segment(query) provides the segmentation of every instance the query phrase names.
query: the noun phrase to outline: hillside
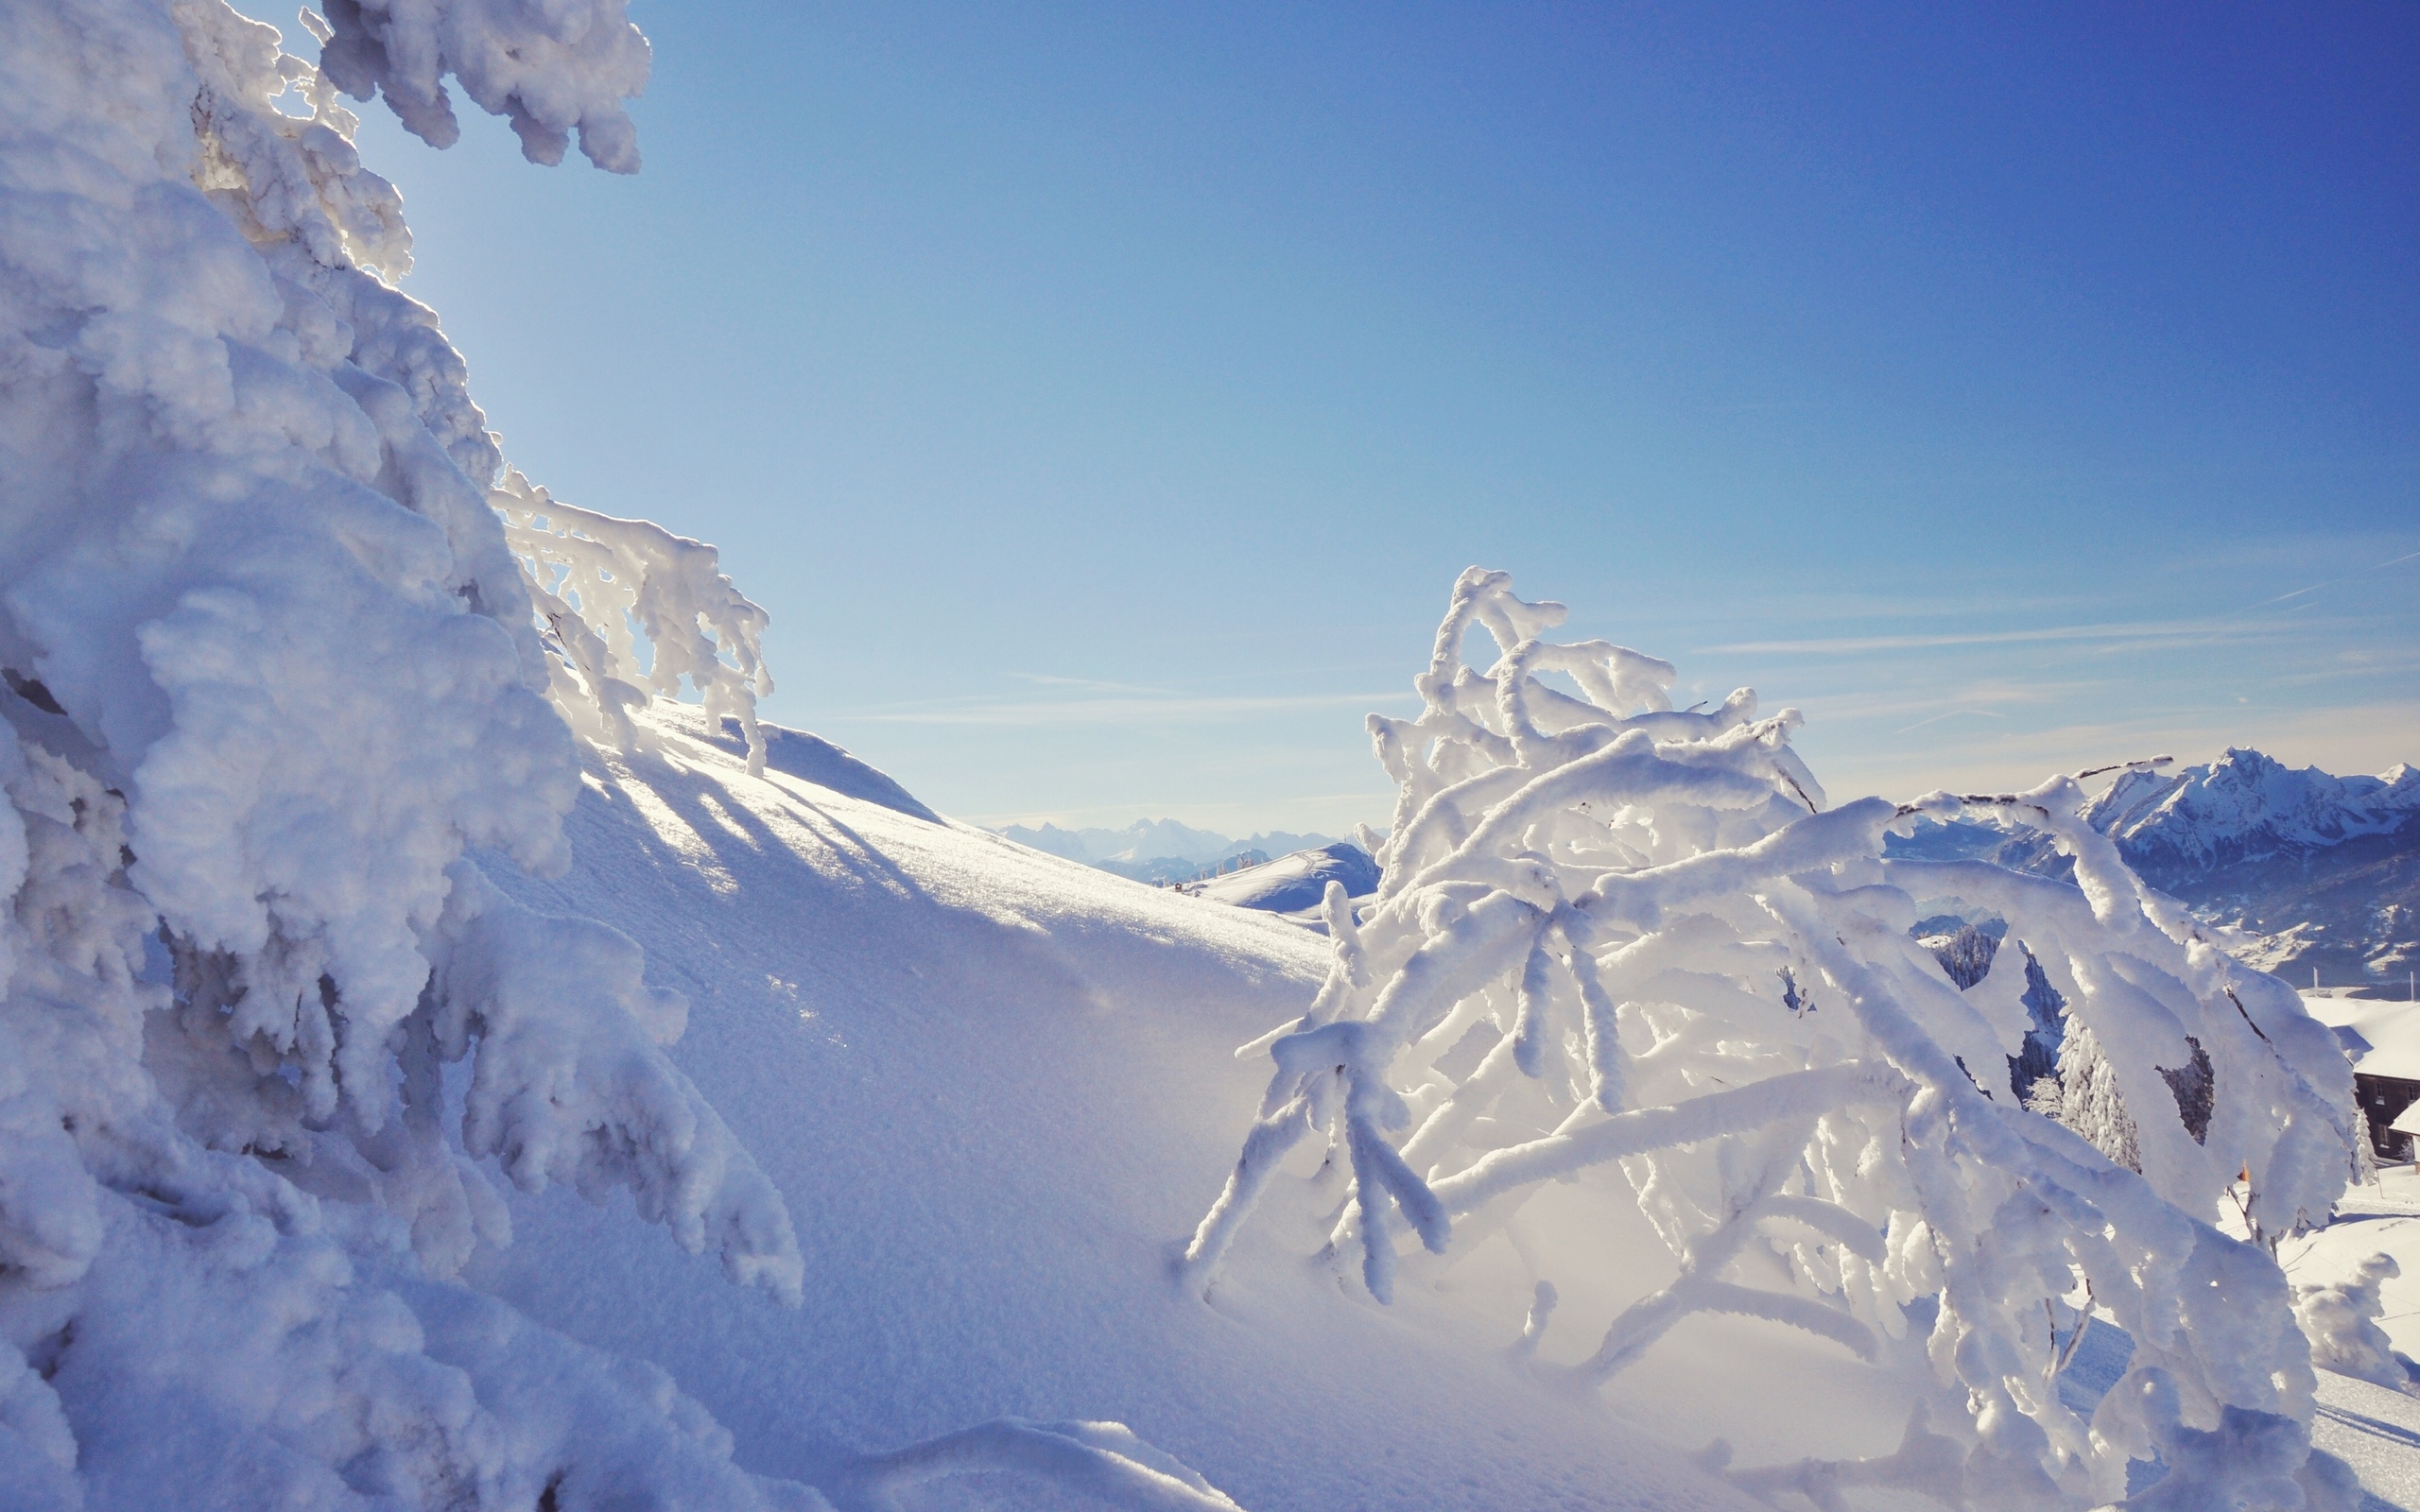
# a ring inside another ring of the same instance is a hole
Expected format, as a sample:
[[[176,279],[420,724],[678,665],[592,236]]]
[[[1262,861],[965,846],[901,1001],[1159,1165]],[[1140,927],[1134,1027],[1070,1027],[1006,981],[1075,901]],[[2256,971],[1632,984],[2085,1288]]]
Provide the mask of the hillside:
[[[1161,891],[788,776],[774,760],[753,780],[739,757],[694,741],[696,715],[669,708],[664,752],[590,767],[570,828],[577,865],[558,882],[507,882],[533,906],[602,918],[647,947],[650,981],[691,997],[689,1028],[674,1054],[785,1194],[807,1260],[804,1307],[791,1312],[738,1288],[655,1230],[562,1194],[513,1199],[514,1245],[474,1263],[472,1279],[576,1339],[659,1363],[737,1436],[736,1460],[755,1472],[823,1482],[843,1459],[1005,1415],[1121,1419],[1251,1508],[1745,1507],[1753,1503],[1685,1462],[1737,1387],[1721,1384],[1724,1334],[1778,1335],[1783,1383],[1841,1393],[1864,1372],[1834,1349],[1742,1319],[1713,1319],[1612,1399],[1679,1437],[1658,1443],[1599,1402],[1560,1394],[1510,1369],[1501,1348],[1519,1329],[1520,1282],[1490,1310],[1495,1256],[1467,1267],[1463,1289],[1381,1311],[1294,1265],[1247,1271],[1211,1309],[1176,1292],[1167,1264],[1219,1184],[1266,1072],[1230,1053],[1306,1004],[1325,959],[1325,941],[1272,916]],[[1888,1401],[1862,1429],[1837,1417],[1790,1453],[1844,1435],[1895,1441]],[[1010,1490],[1010,1505],[1046,1505],[1028,1484]]]
[[[1307,848],[1203,882],[1188,889],[1197,897],[1247,908],[1298,917],[1303,921],[1311,923],[1330,881],[1343,886],[1347,898],[1359,899],[1374,893],[1380,883],[1379,868],[1366,850],[1347,840],[1314,848]]]

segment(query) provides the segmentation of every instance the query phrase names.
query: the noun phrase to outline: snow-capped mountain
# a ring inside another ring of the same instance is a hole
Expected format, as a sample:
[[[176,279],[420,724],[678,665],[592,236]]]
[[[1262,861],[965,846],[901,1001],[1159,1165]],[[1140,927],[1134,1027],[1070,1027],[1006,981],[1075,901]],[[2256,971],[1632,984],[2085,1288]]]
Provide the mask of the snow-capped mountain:
[[[2312,767],[2293,769],[2257,750],[2232,748],[2208,765],[2124,775],[2087,808],[2085,816],[2150,883],[2188,904],[2204,919],[2239,933],[2234,950],[2248,962],[2303,982],[2315,971],[2325,985],[2401,985],[2420,959],[2420,772],[2406,763],[2377,776],[2335,776]],[[1983,855],[2034,871],[2063,875],[2070,868],[2039,833],[1960,823],[1923,827],[1908,840],[1894,842],[1895,854]]]
[[[1364,898],[1377,890],[1380,869],[1369,853],[1351,841],[1340,841],[1306,849],[1201,884],[1193,890],[1198,896],[1248,908],[1290,915],[1308,915],[1319,907],[1329,881],[1343,885],[1348,898]]]
[[[2230,748],[2214,762],[2175,772],[2136,772],[2124,775],[2087,812],[2093,825],[2118,841],[2131,862],[2152,881],[2203,877],[2219,868],[2300,857],[2363,837],[2395,834],[2420,814],[2420,771],[2402,764],[2378,776],[2336,777],[2312,767],[2294,770],[2257,750]]]

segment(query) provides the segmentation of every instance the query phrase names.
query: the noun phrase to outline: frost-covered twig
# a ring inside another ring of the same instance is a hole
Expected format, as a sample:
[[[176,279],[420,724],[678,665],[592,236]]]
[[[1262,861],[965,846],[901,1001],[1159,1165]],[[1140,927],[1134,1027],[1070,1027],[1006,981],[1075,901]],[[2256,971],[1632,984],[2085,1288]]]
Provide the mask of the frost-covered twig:
[[[564,504],[511,469],[487,498],[505,523],[508,541],[528,574],[541,613],[549,625],[557,701],[593,741],[626,748],[635,736],[627,713],[653,696],[677,697],[684,679],[702,701],[711,729],[728,715],[736,719],[747,741],[750,771],[762,773],[765,744],[754,716],[755,699],[773,691],[759,647],[768,616],[720,572],[717,548],[646,522],[614,518]],[[638,637],[644,636],[651,660],[641,667]]]

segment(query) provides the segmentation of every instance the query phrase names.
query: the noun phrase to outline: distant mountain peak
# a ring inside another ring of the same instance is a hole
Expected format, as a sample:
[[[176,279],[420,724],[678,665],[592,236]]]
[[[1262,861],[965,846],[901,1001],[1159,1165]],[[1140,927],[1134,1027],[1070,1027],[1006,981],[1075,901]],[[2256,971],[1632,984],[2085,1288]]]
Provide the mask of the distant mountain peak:
[[[2420,780],[2405,763],[2379,776],[2337,777],[2314,767],[2293,768],[2256,749],[2231,747],[2212,762],[2168,773],[2132,772],[2122,777],[2085,811],[2087,819],[2117,841],[2140,868],[2159,879],[2333,846],[2360,836],[2394,833],[2420,813]]]
[[[2185,768],[2124,773],[2083,811],[2085,818],[2112,839],[2147,883],[2181,900],[2229,940],[2226,948],[2261,969],[2289,971],[2299,984],[2315,968],[2329,984],[2402,985],[2420,957],[2420,772],[2407,762],[2376,776],[2337,777],[2314,767],[2292,768],[2256,748],[2231,747],[2209,763]],[[1939,859],[1980,855],[2042,875],[2067,876],[2072,866],[2040,831],[1954,821],[1927,826],[1893,842],[1893,854]]]

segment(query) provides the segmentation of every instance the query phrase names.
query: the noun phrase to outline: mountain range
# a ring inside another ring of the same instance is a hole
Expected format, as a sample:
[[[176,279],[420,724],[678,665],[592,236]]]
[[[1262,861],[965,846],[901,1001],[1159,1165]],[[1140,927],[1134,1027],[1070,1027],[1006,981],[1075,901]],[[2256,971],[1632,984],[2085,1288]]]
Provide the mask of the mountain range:
[[[2294,769],[2257,750],[2231,747],[2213,762],[2174,770],[2128,772],[2092,802],[2084,813],[2149,883],[2187,904],[2197,916],[2231,934],[2230,949],[2249,962],[2300,983],[2314,971],[2325,985],[2397,988],[2420,962],[2420,771],[2402,764],[2378,776],[2335,776],[2312,767]],[[1925,827],[1893,848],[1904,853],[1987,855],[2023,869],[2058,876],[2072,868],[2037,831],[1962,823]]]
[[[1013,824],[995,832],[1029,848],[1140,881],[1162,882],[1188,881],[1219,863],[1252,851],[1275,856],[1333,844],[1333,836],[1272,831],[1237,839],[1167,819],[1140,819],[1123,829],[1094,828],[1065,829],[1047,822],[1035,829]]]

